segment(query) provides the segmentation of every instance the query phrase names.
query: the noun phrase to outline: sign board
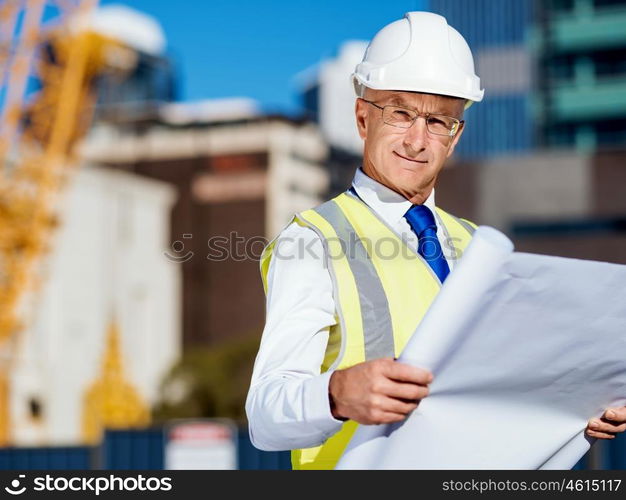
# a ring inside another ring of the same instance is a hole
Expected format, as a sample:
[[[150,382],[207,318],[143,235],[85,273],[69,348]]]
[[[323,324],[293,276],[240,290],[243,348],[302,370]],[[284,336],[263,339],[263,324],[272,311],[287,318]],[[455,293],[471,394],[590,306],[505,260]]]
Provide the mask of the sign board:
[[[176,420],[171,422],[166,426],[165,469],[170,470],[237,470],[237,427],[232,421],[224,419],[202,419],[200,420]]]

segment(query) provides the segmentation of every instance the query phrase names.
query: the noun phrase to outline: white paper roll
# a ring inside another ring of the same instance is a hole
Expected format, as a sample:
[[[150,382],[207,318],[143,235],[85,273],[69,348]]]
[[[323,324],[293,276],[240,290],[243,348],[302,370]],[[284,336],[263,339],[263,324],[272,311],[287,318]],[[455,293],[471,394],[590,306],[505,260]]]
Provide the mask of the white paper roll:
[[[438,366],[444,361],[447,353],[460,344],[459,336],[465,332],[459,327],[468,320],[468,315],[474,314],[475,302],[472,298],[478,300],[490,285],[495,275],[500,272],[503,264],[513,251],[514,245],[503,233],[489,226],[479,226],[454,272],[450,273],[437,297],[400,355],[399,361],[429,369],[436,375]],[[376,468],[376,462],[379,458],[384,441],[384,436],[390,432],[391,426],[383,425],[366,426],[362,424],[357,430],[342,457],[338,463],[336,469],[367,469]],[[448,315],[449,321],[443,325],[437,318],[444,312],[439,310],[452,302],[461,305],[453,315]],[[454,286],[455,282],[472,284],[472,288]],[[457,297],[458,293],[464,296]]]

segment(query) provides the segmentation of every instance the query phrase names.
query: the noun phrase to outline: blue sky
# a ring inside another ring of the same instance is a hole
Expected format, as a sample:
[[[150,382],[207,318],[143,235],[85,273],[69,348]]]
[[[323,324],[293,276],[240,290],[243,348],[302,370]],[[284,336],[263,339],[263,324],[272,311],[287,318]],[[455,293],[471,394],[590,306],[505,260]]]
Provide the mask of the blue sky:
[[[129,1],[101,0],[100,5],[123,4],[151,15],[161,23],[167,37],[168,51],[175,59],[180,75],[180,99],[185,100],[239,96],[256,98],[266,110],[296,111],[298,102],[293,78],[295,74],[323,59],[334,55],[341,41],[352,39],[369,39],[384,25],[403,16],[406,11],[423,9],[427,4],[426,0],[334,0],[303,1],[289,0],[256,1],[208,0],[135,0]]]

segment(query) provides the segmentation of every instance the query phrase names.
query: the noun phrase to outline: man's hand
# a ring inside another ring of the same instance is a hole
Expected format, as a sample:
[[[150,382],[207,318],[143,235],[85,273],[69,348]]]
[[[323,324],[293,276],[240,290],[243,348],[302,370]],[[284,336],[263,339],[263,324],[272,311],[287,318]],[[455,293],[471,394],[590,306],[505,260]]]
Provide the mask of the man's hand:
[[[358,364],[352,367],[334,372],[329,381],[329,394],[333,417],[341,419],[350,419],[362,424],[381,424],[402,421],[416,408],[420,400],[428,395],[428,385],[434,378],[429,371],[406,364],[397,362],[390,358],[382,358]]]
[[[626,407],[618,407],[614,408],[608,408],[600,418],[594,418],[590,420],[586,430],[587,435],[594,438],[603,439],[614,439],[616,433],[620,433],[626,431]]]

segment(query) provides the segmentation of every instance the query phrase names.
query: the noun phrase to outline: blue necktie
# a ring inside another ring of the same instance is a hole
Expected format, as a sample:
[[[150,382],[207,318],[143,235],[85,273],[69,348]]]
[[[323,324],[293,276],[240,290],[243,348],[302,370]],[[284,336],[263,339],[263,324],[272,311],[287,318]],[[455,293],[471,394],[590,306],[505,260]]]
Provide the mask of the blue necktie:
[[[437,228],[434,216],[430,209],[423,205],[413,205],[404,216],[418,238],[418,252],[428,263],[440,280],[442,284],[450,272],[449,266],[443,255],[442,249],[436,234]]]

